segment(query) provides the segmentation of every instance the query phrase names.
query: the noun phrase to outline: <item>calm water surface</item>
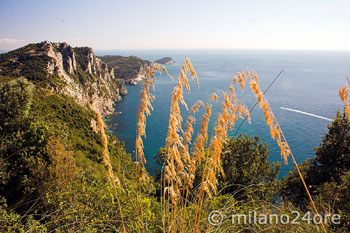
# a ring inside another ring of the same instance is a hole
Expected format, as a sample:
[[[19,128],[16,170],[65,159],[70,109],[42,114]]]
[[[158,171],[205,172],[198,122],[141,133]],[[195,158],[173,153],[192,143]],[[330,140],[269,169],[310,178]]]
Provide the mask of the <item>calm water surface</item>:
[[[131,50],[133,51],[99,51],[97,55],[134,55],[152,61],[168,55],[177,62],[165,67],[173,77],[178,77],[182,61],[185,57],[189,57],[199,77],[200,87],[196,87],[195,82],[191,80],[191,93],[185,93],[185,101],[190,106],[198,100],[207,100],[214,91],[218,93],[222,90],[226,90],[228,82],[234,73],[246,69],[254,70],[259,76],[261,89],[264,90],[283,68],[285,71],[271,88],[266,95],[272,109],[276,116],[289,143],[298,164],[307,158],[314,158],[314,148],[318,146],[327,130],[327,126],[330,122],[326,120],[286,110],[280,107],[289,108],[333,119],[338,109],[342,109],[342,103],[339,98],[338,93],[340,87],[346,83],[346,78],[350,73],[350,52],[300,51],[265,51],[223,50],[196,50],[142,51]],[[167,129],[171,97],[171,93],[176,83],[164,75],[156,78],[155,87],[156,99],[153,103],[154,109],[151,116],[147,118],[147,125],[146,130],[147,137],[144,143],[144,149],[147,161],[146,167],[150,173],[154,174],[156,166],[153,157],[160,147],[164,146]],[[122,102],[116,103],[116,110],[122,114],[110,118],[111,130],[121,140],[125,142],[127,152],[134,154],[136,125],[136,118],[140,85],[127,87],[129,93]],[[275,141],[270,138],[268,125],[266,126],[262,110],[258,107],[252,112],[252,124],[245,123],[238,132],[252,136],[259,135],[263,142],[268,143],[270,152],[269,161],[281,161],[280,151]],[[250,108],[254,105],[256,99],[248,87],[242,94],[236,85],[237,96]],[[282,165],[280,177],[284,176],[293,168],[291,159],[288,165]],[[214,117],[217,108],[213,106],[213,113]],[[182,109],[185,118],[187,112]],[[198,120],[201,112],[196,114]],[[236,128],[241,123],[237,121]],[[197,120],[197,127],[201,121]],[[235,130],[229,134],[234,135]]]

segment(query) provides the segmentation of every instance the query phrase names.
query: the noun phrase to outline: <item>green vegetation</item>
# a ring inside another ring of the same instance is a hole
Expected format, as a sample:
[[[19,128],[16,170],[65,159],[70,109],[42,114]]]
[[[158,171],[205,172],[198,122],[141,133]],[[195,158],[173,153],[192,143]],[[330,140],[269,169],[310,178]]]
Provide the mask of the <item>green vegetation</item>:
[[[236,200],[247,200],[247,198],[270,200],[276,195],[277,183],[277,179],[281,163],[271,163],[267,161],[269,153],[267,144],[263,144],[261,140],[257,136],[253,138],[246,136],[239,135],[237,138],[231,138],[224,147],[223,151],[222,165],[225,172],[225,178],[220,178],[220,183],[218,188],[222,194],[226,194],[235,193]],[[254,183],[253,187],[249,186]]]
[[[347,226],[350,230],[350,207],[349,203],[350,191],[350,175],[350,122],[348,121],[346,113],[342,114],[338,111],[334,121],[328,127],[329,132],[324,137],[319,147],[315,148],[315,159],[308,159],[301,164],[301,169],[306,182],[309,186],[312,193],[316,196],[321,208],[326,208],[327,204],[333,207],[333,211],[340,213],[342,216],[342,226]],[[302,192],[303,188],[298,178],[297,172],[294,170],[286,177],[281,182],[281,196],[285,199],[292,202],[296,206],[303,209],[308,208],[306,192]]]
[[[51,58],[44,53],[46,49],[42,48],[42,44],[30,44],[24,47],[5,53],[0,54],[0,74],[6,76],[11,76],[15,77],[24,76],[29,80],[42,82],[43,81],[47,81],[51,76],[47,71],[47,65]]]
[[[253,138],[246,135],[240,135],[236,138],[230,138],[224,146],[223,148],[222,161],[223,170],[225,171],[225,178],[219,175],[218,192],[222,195],[227,195],[234,194],[235,200],[240,201],[244,200],[245,201],[256,199],[270,201],[275,196],[278,189],[277,178],[281,164],[282,163],[275,163],[271,164],[267,159],[269,154],[268,145],[262,143],[258,136]],[[160,167],[164,165],[166,154],[165,148],[161,148],[154,157],[159,166]],[[196,177],[193,183],[193,187],[198,187],[202,178],[203,164],[196,169]],[[156,177],[156,182],[161,183],[161,171],[158,169]],[[158,187],[157,194],[161,193],[160,187]]]
[[[102,221],[106,218],[112,218],[115,214],[113,200],[110,195],[110,187],[106,175],[104,166],[101,160],[102,149],[99,132],[94,130],[90,125],[96,122],[96,114],[88,108],[78,105],[72,98],[52,93],[32,84],[25,79],[21,78],[2,83],[0,87],[0,133],[0,167],[1,231],[10,231],[25,230],[37,231],[41,229],[54,229],[58,227],[63,229],[74,229],[65,224],[71,224],[81,218],[78,229],[112,229],[107,227],[90,227],[83,224],[91,225],[93,221]],[[133,183],[134,165],[131,160],[131,156],[125,152],[123,144],[115,137],[108,134],[111,162],[117,175],[125,177],[123,181],[132,189]],[[121,170],[127,166],[127,170]]]
[[[263,143],[259,138],[240,135],[236,138],[228,138],[226,132],[229,128],[233,106],[238,109],[237,119],[247,112],[243,105],[231,94],[224,93],[223,111],[218,113],[212,139],[207,133],[211,105],[200,102],[190,110],[191,114],[186,123],[186,129],[182,131],[179,108],[182,93],[179,88],[186,87],[187,80],[183,77],[174,90],[168,138],[165,147],[160,149],[156,158],[163,169],[154,181],[140,164],[131,160],[131,155],[126,153],[122,142],[108,132],[104,138],[102,119],[90,107],[77,104],[73,98],[52,92],[33,79],[0,75],[0,232],[123,232],[123,225],[126,232],[280,232],[321,232],[322,226],[300,220],[300,224],[284,224],[280,222],[269,224],[251,222],[247,224],[233,224],[231,216],[237,214],[270,214],[287,216],[292,220],[295,216],[292,211],[298,211],[302,216],[307,213],[315,214],[296,169],[279,182],[277,178],[281,163],[268,163],[268,145]],[[315,159],[306,160],[300,165],[300,169],[316,204],[319,214],[339,214],[341,218],[340,225],[325,221],[327,232],[350,232],[350,125],[348,114],[338,113],[319,147],[315,151]],[[201,129],[190,150],[193,115],[202,105],[206,108],[201,123]],[[141,107],[146,115],[151,102],[149,90],[145,85]],[[209,222],[213,210],[219,211],[223,217],[218,225]],[[82,65],[83,53],[88,52],[86,48],[77,48],[77,59]],[[143,133],[146,118],[139,112],[139,131]],[[77,69],[81,74],[80,79],[94,78],[85,74],[83,65]],[[190,74],[196,76],[187,60],[185,64]],[[147,78],[144,84],[151,87],[152,80]],[[210,101],[216,101],[218,96],[214,94]],[[262,101],[264,108],[268,110],[268,103]],[[162,68],[154,63],[157,70]]]
[[[102,55],[101,60],[105,62],[109,67],[114,68],[115,77],[119,79],[132,79],[136,78],[140,70],[143,66],[151,64],[151,62],[141,59],[135,56],[124,57],[122,56],[103,56]]]

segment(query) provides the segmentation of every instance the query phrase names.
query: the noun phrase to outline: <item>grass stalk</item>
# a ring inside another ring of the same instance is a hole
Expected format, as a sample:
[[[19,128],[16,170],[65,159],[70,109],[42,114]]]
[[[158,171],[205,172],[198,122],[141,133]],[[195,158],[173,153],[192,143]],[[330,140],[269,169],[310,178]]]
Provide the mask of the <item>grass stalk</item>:
[[[108,176],[110,180],[113,187],[117,202],[118,206],[119,214],[120,214],[123,231],[123,233],[127,232],[126,231],[122,212],[121,207],[121,205],[117,188],[121,189],[119,179],[115,176],[113,172],[113,168],[111,164],[108,152],[108,147],[107,138],[105,134],[104,126],[102,118],[100,113],[96,112],[98,122],[98,126],[100,130],[101,136],[101,141],[103,145],[103,150],[102,154],[103,160],[107,168],[108,172]]]

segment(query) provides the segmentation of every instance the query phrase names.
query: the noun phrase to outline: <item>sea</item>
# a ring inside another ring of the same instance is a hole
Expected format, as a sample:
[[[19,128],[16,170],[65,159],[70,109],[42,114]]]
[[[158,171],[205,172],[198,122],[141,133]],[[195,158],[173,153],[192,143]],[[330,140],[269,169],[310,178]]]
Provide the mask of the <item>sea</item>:
[[[227,91],[233,76],[238,72],[248,70],[256,72],[259,77],[261,91],[266,90],[281,71],[283,71],[266,93],[266,97],[284,133],[298,164],[306,159],[316,157],[314,148],[319,146],[324,135],[328,131],[327,127],[335,116],[338,109],[343,110],[343,105],[338,94],[341,87],[347,83],[347,76],[350,76],[350,51],[317,51],[259,50],[226,50],[203,49],[189,50],[138,50],[98,51],[96,55],[120,55],[127,56],[134,55],[146,60],[153,61],[166,56],[174,59],[175,63],[164,66],[175,80],[173,80],[163,73],[162,75],[156,74],[154,94],[156,98],[152,104],[154,109],[149,117],[147,117],[146,136],[144,140],[144,150],[147,162],[145,167],[153,176],[158,166],[153,156],[158,152],[159,148],[164,146],[167,133],[171,96],[184,59],[189,58],[199,78],[199,89],[194,80],[190,81],[191,89],[189,93],[185,92],[184,96],[188,107],[201,100],[205,103],[214,92],[220,95],[223,91]],[[117,102],[115,107],[118,114],[105,120],[110,124],[110,131],[125,143],[126,151],[134,157],[137,113],[141,83],[135,86],[127,86],[128,94],[121,102]],[[245,121],[236,133],[243,120],[237,121],[233,130],[229,132],[229,136],[244,134],[251,136],[259,136],[263,143],[267,143],[270,153],[268,158],[269,162],[282,162],[279,178],[287,175],[294,166],[290,158],[288,164],[284,164],[280,154],[280,150],[275,141],[271,139],[269,129],[265,122],[262,109],[257,106],[251,113],[251,124]],[[242,93],[236,84],[235,89],[239,100],[247,105],[250,110],[258,99],[250,92],[249,84]],[[212,129],[214,119],[219,105],[214,103],[212,117],[208,129]],[[201,111],[196,114],[195,135],[201,122]],[[188,113],[182,105],[181,112],[185,121]]]

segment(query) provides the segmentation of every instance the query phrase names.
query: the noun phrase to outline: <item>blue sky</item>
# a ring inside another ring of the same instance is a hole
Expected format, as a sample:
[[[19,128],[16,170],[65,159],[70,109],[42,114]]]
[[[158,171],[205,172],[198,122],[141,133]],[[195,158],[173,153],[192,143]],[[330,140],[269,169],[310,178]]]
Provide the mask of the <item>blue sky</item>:
[[[350,50],[350,0],[295,0],[291,1],[283,0],[209,0],[142,0],[101,0],[97,1],[85,0],[45,0],[0,0],[0,49],[7,50],[16,48],[28,43],[47,40],[57,42],[66,42],[75,46],[89,46],[99,50],[106,49],[166,49],[189,48],[229,48],[252,49],[305,49]]]

